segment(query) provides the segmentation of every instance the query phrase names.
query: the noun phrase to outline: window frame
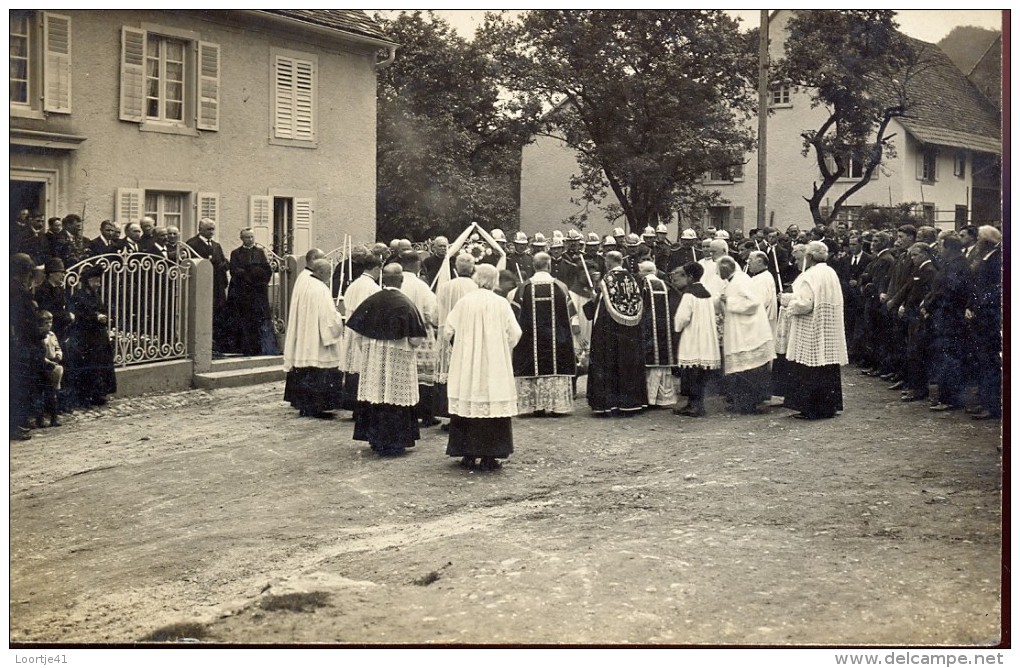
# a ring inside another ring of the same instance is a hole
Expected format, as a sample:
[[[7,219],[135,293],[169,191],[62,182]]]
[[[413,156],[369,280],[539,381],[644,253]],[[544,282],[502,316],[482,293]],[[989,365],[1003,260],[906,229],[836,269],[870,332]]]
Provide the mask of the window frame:
[[[793,92],[793,87],[788,85],[781,85],[769,88],[769,108],[789,108],[793,106],[792,98]]]
[[[12,116],[33,116],[42,117],[42,111],[32,102],[39,99],[40,78],[39,73],[41,62],[39,39],[37,32],[38,20],[38,12],[31,10],[19,10],[11,9],[9,17],[12,24],[16,18],[23,18],[25,22],[25,33],[17,33],[19,37],[24,37],[26,44],[26,52],[24,58],[26,76],[24,80],[18,79],[25,82],[25,98],[24,102],[11,99],[9,94],[9,103]],[[13,74],[14,68],[10,66],[9,60],[9,81],[14,81]],[[13,42],[10,36],[16,33],[9,33],[9,39]],[[8,57],[14,59],[13,55]]]
[[[158,33],[147,33],[146,50],[144,121],[146,123],[158,123],[186,127],[189,108],[194,105],[189,94],[188,70],[195,66],[189,62],[190,42],[178,38]],[[166,93],[171,82],[167,76],[167,67],[170,62],[179,62],[181,66],[181,99],[172,101],[180,103],[180,119],[167,118],[167,108],[172,102]],[[149,71],[148,66],[153,57],[150,51],[154,44],[158,45],[158,53],[156,57],[158,68],[157,76],[153,77]],[[169,52],[170,43],[180,44],[182,56],[181,61],[169,61]],[[149,94],[148,83],[155,78],[158,83],[158,95],[154,98]],[[158,112],[156,116],[150,115],[148,108],[152,100],[156,101]]]
[[[193,136],[199,136],[202,131],[219,131],[220,61],[221,46],[204,40],[199,32],[144,22],[139,24],[122,26],[120,69],[120,120],[138,124],[140,131]],[[168,41],[183,42],[183,79],[182,83],[181,120],[165,118],[166,90],[164,58],[163,54]],[[160,117],[151,117],[148,113],[149,101],[153,99],[149,94],[148,83],[151,79],[149,68],[149,40],[158,40],[163,46],[160,51],[159,96]]]
[[[10,19],[20,15],[25,18],[27,31],[23,34],[27,43],[25,60],[26,66],[26,98],[25,102],[12,100],[9,92],[9,109],[11,117],[45,119],[52,113],[61,114],[71,114],[71,95],[72,21],[70,16],[42,10],[10,10]],[[9,70],[9,82],[13,80],[10,75],[14,72],[12,66]]]

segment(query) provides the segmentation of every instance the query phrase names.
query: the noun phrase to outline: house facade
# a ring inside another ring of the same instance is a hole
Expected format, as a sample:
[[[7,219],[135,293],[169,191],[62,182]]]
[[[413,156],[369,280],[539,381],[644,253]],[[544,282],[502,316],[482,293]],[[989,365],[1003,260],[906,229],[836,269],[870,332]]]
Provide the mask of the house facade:
[[[1001,137],[999,117],[994,106],[936,45],[911,40],[932,63],[915,81],[912,88],[915,104],[907,118],[893,120],[886,133],[894,136],[895,156],[885,159],[868,183],[847,201],[837,217],[851,223],[862,205],[892,206],[905,202],[917,202],[917,213],[944,230],[971,224],[1001,223],[1000,190]],[[822,126],[826,110],[812,107],[808,91],[785,87],[771,90],[767,134],[767,190],[765,224],[783,229],[794,223],[803,229],[813,224],[807,202],[813,183],[821,179],[814,155],[802,156],[801,132]],[[521,229],[531,233],[559,228],[562,220],[582,209],[571,201],[570,177],[579,171],[572,151],[556,138],[541,136],[523,149],[521,183]],[[757,225],[757,152],[746,154],[744,164],[706,174],[700,187],[721,193],[722,205],[708,208],[698,220],[669,221],[672,235],[692,223],[745,231]],[[792,10],[773,11],[769,26],[771,59],[781,59]],[[835,184],[828,194],[828,206],[851,187],[862,173],[860,164],[852,164],[848,176]],[[591,228],[605,235],[610,226],[594,211]],[[750,121],[756,131],[757,119]]]
[[[10,189],[11,221],[22,208],[52,216],[83,214],[86,237],[97,237],[101,220],[111,219],[123,224],[151,215],[160,226],[179,226],[182,240],[193,236],[202,217],[218,221],[217,237],[228,251],[237,246],[240,229],[252,227],[258,242],[280,254],[301,254],[314,245],[328,250],[340,246],[346,233],[361,243],[375,238],[376,70],[392,61],[395,47],[364,12],[347,10],[251,10],[217,11],[77,10],[60,12],[11,10]]]

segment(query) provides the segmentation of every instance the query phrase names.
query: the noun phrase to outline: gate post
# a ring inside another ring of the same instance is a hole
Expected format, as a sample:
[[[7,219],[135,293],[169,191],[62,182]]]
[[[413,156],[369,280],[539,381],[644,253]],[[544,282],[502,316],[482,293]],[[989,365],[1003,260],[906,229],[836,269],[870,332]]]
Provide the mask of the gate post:
[[[213,320],[213,270],[211,262],[205,259],[190,259],[189,297],[187,317],[190,324],[188,346],[192,357],[195,374],[210,371],[212,360]]]

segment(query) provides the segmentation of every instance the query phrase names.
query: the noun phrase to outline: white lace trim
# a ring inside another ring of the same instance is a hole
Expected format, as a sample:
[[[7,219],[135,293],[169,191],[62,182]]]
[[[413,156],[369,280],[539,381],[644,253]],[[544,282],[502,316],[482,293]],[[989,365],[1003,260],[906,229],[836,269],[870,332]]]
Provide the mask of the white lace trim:
[[[559,413],[572,413],[574,408],[573,391],[573,376],[544,376],[542,377],[520,377],[516,379],[518,398],[517,402],[519,414],[527,414],[539,410],[544,410]]]
[[[360,374],[357,400],[376,404],[386,404],[400,406],[415,406],[419,401],[417,368],[414,350],[407,344],[406,339],[398,341],[383,341],[363,337],[361,344],[363,355],[363,364]]]
[[[763,366],[775,358],[775,352],[773,340],[769,340],[752,350],[734,353],[724,352],[724,373],[730,374],[753,369]]]
[[[719,358],[713,359],[686,359],[681,361],[678,365],[681,368],[717,369],[721,366]]]
[[[811,313],[803,315],[793,315],[792,319],[787,356],[789,360],[807,366],[823,366],[835,364],[844,365],[848,363],[842,305],[827,303],[816,303]]]
[[[474,401],[470,399],[463,399],[452,396],[448,398],[449,412],[460,417],[477,418],[512,417],[518,415],[518,407],[516,398],[502,401]]]

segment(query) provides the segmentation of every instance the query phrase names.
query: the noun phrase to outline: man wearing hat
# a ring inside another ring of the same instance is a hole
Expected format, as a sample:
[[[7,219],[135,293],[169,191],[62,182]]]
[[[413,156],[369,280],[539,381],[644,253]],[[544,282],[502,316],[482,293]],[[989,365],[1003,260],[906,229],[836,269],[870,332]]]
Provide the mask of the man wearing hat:
[[[617,227],[613,229],[612,235],[615,241],[616,249],[614,250],[620,250],[622,253],[625,240],[626,234],[623,228]]]
[[[558,231],[554,231],[548,252],[551,257],[551,265],[550,272],[553,277],[569,285],[570,281],[571,265],[567,262],[565,254],[565,246],[564,237]]]
[[[511,272],[518,280],[520,285],[534,274],[532,255],[528,252],[528,237],[524,232],[518,231],[514,237],[513,246],[508,251],[506,265],[506,269]]]
[[[531,254],[533,255],[539,252],[545,252],[547,248],[548,244],[547,240],[544,234],[540,233],[535,233],[530,242]]]
[[[596,271],[602,273],[604,266],[600,251],[601,240],[597,232],[592,232],[587,235],[584,245],[583,255],[589,267],[594,266]]]
[[[74,318],[68,306],[67,295],[64,285],[65,269],[63,261],[57,257],[49,257],[45,264],[46,281],[35,289],[35,299],[40,309],[48,311],[53,315],[53,331],[62,347],[65,345],[68,328]]]
[[[626,236],[624,247],[624,262],[623,267],[634,276],[638,276],[638,257],[641,245],[641,238],[635,233],[631,233]]]
[[[700,258],[695,247],[697,240],[697,233],[691,228],[685,228],[681,234],[679,242],[676,246],[671,246],[666,265],[666,272],[670,273],[678,267],[683,267],[693,262],[697,262]]]
[[[652,251],[653,259],[659,271],[666,272],[671,249],[671,245],[668,239],[668,228],[665,224],[661,223],[655,228],[655,237],[652,243]]]

